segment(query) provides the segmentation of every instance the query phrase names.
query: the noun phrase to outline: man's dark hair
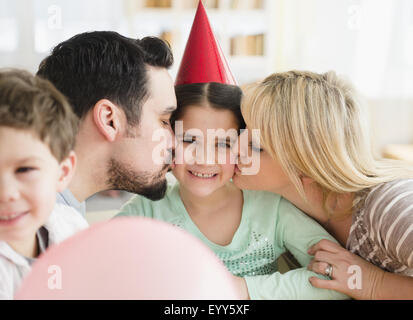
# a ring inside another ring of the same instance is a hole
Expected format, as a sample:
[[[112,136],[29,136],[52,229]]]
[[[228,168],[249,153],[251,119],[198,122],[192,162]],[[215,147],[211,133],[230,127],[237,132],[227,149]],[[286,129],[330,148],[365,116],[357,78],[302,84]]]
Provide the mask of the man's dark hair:
[[[165,41],[154,37],[148,37],[138,40],[125,37],[115,32],[103,31],[78,34],[68,40],[61,43],[54,48],[51,54],[41,62],[37,75],[49,80],[67,97],[76,115],[81,119],[90,111],[99,100],[108,99],[123,109],[129,125],[135,125],[139,124],[142,107],[149,95],[147,66],[170,68],[173,63],[173,55],[169,46]]]

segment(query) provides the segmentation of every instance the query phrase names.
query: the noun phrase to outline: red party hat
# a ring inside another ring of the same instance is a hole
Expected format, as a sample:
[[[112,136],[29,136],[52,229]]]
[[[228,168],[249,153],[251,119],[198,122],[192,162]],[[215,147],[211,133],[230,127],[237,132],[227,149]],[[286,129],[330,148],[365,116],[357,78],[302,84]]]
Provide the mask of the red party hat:
[[[176,80],[175,85],[216,82],[224,84],[237,85],[233,76],[223,53],[215,37],[211,27],[204,6],[200,0],[198,7],[184,54],[178,73]]]

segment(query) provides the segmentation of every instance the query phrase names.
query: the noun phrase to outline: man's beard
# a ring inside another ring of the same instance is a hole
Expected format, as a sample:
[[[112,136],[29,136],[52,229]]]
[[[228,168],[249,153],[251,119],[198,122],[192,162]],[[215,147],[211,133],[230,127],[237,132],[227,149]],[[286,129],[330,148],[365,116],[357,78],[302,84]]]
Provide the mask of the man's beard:
[[[141,195],[153,201],[161,200],[165,195],[167,188],[167,182],[165,176],[165,171],[171,166],[165,165],[159,173],[155,175],[147,172],[137,173],[131,170],[113,158],[109,162],[107,174],[107,185],[109,186],[109,190],[120,190]]]

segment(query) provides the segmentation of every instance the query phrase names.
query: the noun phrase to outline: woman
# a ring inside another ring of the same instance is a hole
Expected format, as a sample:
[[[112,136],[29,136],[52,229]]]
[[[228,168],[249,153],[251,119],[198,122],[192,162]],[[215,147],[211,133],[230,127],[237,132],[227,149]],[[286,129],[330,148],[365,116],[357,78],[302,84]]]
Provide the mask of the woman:
[[[307,268],[317,273],[330,276],[331,280],[322,280],[314,277],[309,280],[316,287],[335,290],[357,299],[413,299],[413,168],[399,162],[387,160],[375,160],[362,125],[361,105],[353,88],[332,73],[318,74],[307,72],[289,72],[273,75],[247,89],[242,105],[242,111],[248,130],[242,135],[249,135],[249,145],[243,148],[242,141],[244,137],[240,136],[239,169],[233,179],[238,188],[264,190],[280,194],[317,221],[338,240],[342,247],[325,239],[308,250],[314,259]],[[243,175],[242,171],[247,167],[248,152],[258,152],[260,156],[260,172],[254,176]],[[260,130],[260,141],[255,141],[251,132],[254,128]]]

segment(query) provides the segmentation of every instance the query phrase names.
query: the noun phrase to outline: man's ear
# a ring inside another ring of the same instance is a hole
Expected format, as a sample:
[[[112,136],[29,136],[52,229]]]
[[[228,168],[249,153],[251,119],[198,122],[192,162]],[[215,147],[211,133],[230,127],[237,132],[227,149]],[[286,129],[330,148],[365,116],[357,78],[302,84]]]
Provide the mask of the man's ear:
[[[75,172],[75,170],[77,162],[77,158],[74,151],[71,151],[68,157],[61,162],[60,165],[60,174],[57,186],[58,192],[61,192],[65,190],[68,186],[72,179]]]
[[[98,100],[93,109],[93,120],[99,132],[107,141],[111,142],[115,141],[120,132],[121,126],[120,110],[118,106],[106,99]]]

